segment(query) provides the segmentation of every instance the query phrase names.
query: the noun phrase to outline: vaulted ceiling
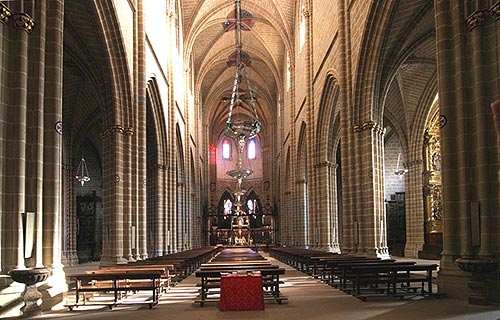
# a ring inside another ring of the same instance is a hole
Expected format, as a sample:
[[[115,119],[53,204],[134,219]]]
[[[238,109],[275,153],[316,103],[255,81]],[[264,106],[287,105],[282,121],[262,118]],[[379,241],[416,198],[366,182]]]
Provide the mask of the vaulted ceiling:
[[[182,24],[186,53],[191,62],[195,81],[195,92],[198,92],[204,115],[210,120],[212,131],[212,138],[216,138],[221,131],[227,118],[227,111],[235,73],[235,67],[227,67],[228,56],[235,51],[235,31],[224,32],[223,23],[228,21],[227,16],[235,11],[235,2],[231,0],[181,0]],[[251,30],[242,32],[242,50],[248,53],[251,59],[251,65],[247,68],[251,85],[257,96],[257,111],[263,124],[263,131],[271,123],[276,115],[276,108],[279,97],[279,90],[282,86],[284,70],[286,66],[286,53],[290,50],[293,37],[294,5],[295,1],[285,0],[241,0],[241,9],[252,14],[255,24]]]

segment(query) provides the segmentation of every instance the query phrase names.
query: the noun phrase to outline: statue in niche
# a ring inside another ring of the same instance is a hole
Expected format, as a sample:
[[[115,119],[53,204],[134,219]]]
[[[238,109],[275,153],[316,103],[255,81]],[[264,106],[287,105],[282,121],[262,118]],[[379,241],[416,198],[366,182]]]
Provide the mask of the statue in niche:
[[[431,157],[432,157],[432,170],[437,171],[441,171],[441,156],[436,152],[437,153],[433,153]]]

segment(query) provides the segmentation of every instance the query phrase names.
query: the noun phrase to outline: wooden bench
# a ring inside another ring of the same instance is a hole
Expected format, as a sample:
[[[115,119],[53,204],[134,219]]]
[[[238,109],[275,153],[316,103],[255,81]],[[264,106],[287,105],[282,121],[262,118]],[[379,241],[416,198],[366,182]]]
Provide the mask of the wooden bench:
[[[368,267],[374,266],[375,267],[381,267],[397,265],[413,265],[416,263],[413,261],[396,261],[392,259],[384,260],[375,260],[367,259],[370,261],[354,261],[347,263],[342,263],[336,266],[334,273],[339,281],[333,283],[333,286],[339,289],[348,293],[352,293],[351,287],[357,276],[353,269],[361,266]],[[370,275],[367,275],[368,278]]]
[[[338,263],[354,261],[358,261],[370,259],[365,256],[353,255],[347,254],[345,255],[327,256],[311,257],[311,260],[314,261],[313,272],[312,276],[319,278],[323,281],[330,283],[333,269]],[[376,260],[381,260],[378,258],[372,258]]]
[[[155,265],[154,264],[148,265],[144,265],[126,264],[128,265],[106,266],[98,270],[89,271],[85,272],[89,274],[102,273],[107,273],[122,272],[126,273],[138,271],[159,271],[163,272],[161,278],[160,284],[162,292],[166,292],[170,288],[172,275],[169,271],[174,270],[174,266],[169,264]],[[137,283],[141,280],[135,280]]]
[[[207,262],[215,256],[221,251],[221,247],[208,246],[210,247],[203,247],[156,257],[144,260],[140,260],[132,264],[137,265],[156,265],[169,264],[174,266],[174,270],[171,273],[172,282],[177,283],[191,274],[203,263]]]
[[[285,274],[285,269],[275,265],[265,267],[261,266],[253,268],[249,267],[245,267],[237,270],[247,272],[258,272],[262,275],[263,281],[262,286],[269,292],[269,296],[265,296],[265,300],[274,300],[281,304],[281,302],[288,299],[281,295],[279,287],[280,282],[279,276]],[[208,296],[210,289],[220,288],[220,279],[222,274],[234,272],[235,268],[233,265],[233,268],[223,268],[219,269],[215,268],[211,268],[200,270],[195,272],[196,277],[200,277],[201,279],[200,299],[194,302],[201,304],[199,305],[203,308],[204,303],[218,301],[218,299],[209,299]]]
[[[132,304],[146,304],[151,308],[158,303],[161,287],[161,279],[166,270],[128,270],[124,271],[110,270],[100,270],[90,271],[87,273],[70,276],[75,282],[75,304],[67,304],[69,311],[76,307],[86,304],[87,300],[85,293],[89,292],[93,294],[99,292],[113,293],[113,301],[92,302],[92,304],[100,304],[107,305],[110,309],[114,306],[120,304],[125,304],[129,303],[126,299],[122,299],[122,294],[131,291],[135,292],[140,291],[151,291],[152,295],[142,302],[133,301]],[[83,294],[83,301],[80,302],[80,295]]]
[[[353,295],[362,300],[374,296],[388,296],[404,298],[409,295],[434,296],[432,285],[432,272],[438,269],[438,264],[405,264],[401,262],[390,265],[366,265],[352,266],[351,270],[353,275],[352,281],[353,291]],[[362,293],[361,288],[377,287],[381,284],[385,285],[385,289],[378,288],[376,291],[371,290],[367,290],[367,293]],[[418,283],[419,287],[410,286],[414,283]],[[427,290],[424,289],[427,285]]]

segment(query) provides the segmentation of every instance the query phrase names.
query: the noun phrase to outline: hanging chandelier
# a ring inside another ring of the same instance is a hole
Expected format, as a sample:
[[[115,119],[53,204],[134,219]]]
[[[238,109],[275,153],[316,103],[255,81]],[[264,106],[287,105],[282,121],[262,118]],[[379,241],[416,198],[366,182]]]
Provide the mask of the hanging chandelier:
[[[83,158],[82,158],[78,166],[77,171],[75,178],[80,182],[83,187],[85,183],[86,182],[90,181],[90,178],[86,162],[87,161]]]
[[[400,160],[402,153],[401,149],[400,148],[398,155],[396,171],[393,173],[401,178],[408,172],[408,169],[405,168],[403,163],[403,166],[400,170]]]
[[[227,121],[226,120],[225,135],[233,139],[238,147],[239,154],[243,152],[247,139],[253,138],[260,132],[261,124],[258,118],[255,103],[255,94],[251,87],[246,68],[250,63],[250,56],[242,50],[241,34],[242,30],[250,30],[254,23],[251,14],[243,10],[244,16],[242,20],[242,12],[240,4],[240,0],[235,0],[235,11],[228,16],[229,21],[223,24],[226,32],[233,30],[235,31],[235,53],[231,54],[227,65],[236,67]],[[237,119],[236,114],[248,114],[250,119]]]
[[[232,170],[227,171],[226,174],[237,180],[236,188],[233,192],[234,198],[235,215],[246,215],[243,209],[243,201],[246,191],[242,189],[242,181],[253,173],[252,169],[243,168],[242,163],[242,158],[245,148],[246,142],[257,135],[261,129],[261,124],[258,118],[255,103],[256,103],[255,94],[251,87],[246,68],[251,62],[250,55],[242,50],[243,46],[241,36],[241,31],[250,31],[255,22],[252,15],[248,12],[241,9],[240,0],[235,0],[235,10],[228,15],[228,21],[222,24],[226,33],[235,30],[235,51],[228,58],[227,66],[236,68],[227,119],[224,134],[233,140],[236,146],[237,155],[236,168]]]

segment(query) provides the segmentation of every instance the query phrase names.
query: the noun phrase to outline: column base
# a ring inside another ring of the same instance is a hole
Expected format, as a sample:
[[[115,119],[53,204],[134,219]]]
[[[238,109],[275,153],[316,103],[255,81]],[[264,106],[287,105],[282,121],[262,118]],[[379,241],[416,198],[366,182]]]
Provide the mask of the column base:
[[[340,245],[337,243],[334,244],[329,246],[328,252],[335,253],[336,253],[340,254],[341,252]]]
[[[56,308],[56,306],[61,306],[64,302],[67,295],[68,290],[68,286],[66,281],[66,277],[62,263],[60,266],[51,266],[52,273],[46,281],[42,283],[38,286],[40,292],[42,292],[42,306],[41,304],[42,311],[47,311],[52,310]]]
[[[422,242],[411,242],[407,241],[405,247],[404,251],[404,255],[405,257],[414,258],[418,258],[419,251],[421,251],[423,247],[424,243]]]
[[[122,256],[112,256],[114,257],[107,256],[106,258],[104,255],[100,263],[101,266],[109,266],[121,264],[126,264],[129,262]]]
[[[76,251],[69,251],[62,254],[62,261],[63,265],[68,266],[74,266],[80,263],[79,262],[78,256]]]
[[[418,258],[421,259],[439,260],[443,249],[442,245],[435,245],[425,244],[422,250],[418,252]]]
[[[389,253],[388,247],[381,247],[376,249],[376,256],[381,259],[383,260],[386,259],[390,259],[391,257]]]

